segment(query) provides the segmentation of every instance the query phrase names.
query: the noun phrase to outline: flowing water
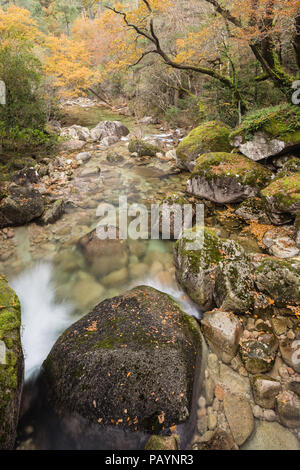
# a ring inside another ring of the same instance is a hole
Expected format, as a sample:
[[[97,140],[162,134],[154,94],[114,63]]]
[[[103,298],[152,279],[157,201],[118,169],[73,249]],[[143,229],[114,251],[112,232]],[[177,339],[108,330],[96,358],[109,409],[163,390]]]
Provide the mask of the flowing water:
[[[66,213],[60,220],[53,225],[42,227],[35,223],[15,229],[15,236],[11,242],[9,256],[4,256],[0,262],[0,272],[6,275],[19,296],[22,307],[22,336],[25,358],[26,381],[38,374],[39,369],[59,335],[71,324],[79,318],[90,311],[93,306],[105,299],[119,294],[136,285],[147,284],[170,294],[181,302],[186,312],[195,316],[199,313],[176,285],[171,242],[156,240],[128,241],[129,256],[125,267],[123,262],[118,265],[118,260],[111,259],[112,272],[105,266],[95,269],[95,265],[85,259],[77,244],[79,238],[92,231],[98,224],[97,209],[101,204],[109,203],[117,206],[120,195],[127,196],[128,202],[149,204],[161,202],[167,194],[184,192],[186,175],[174,174],[174,169],[169,162],[162,160],[133,160],[128,153],[126,138],[107,150],[91,145],[92,158],[77,169],[72,180],[66,180],[66,184],[53,184],[52,193],[55,197],[64,197],[68,202]],[[93,126],[101,120],[117,118],[97,109],[78,110],[78,116],[73,110],[72,123]],[[125,123],[134,134],[152,134],[152,140],[171,148],[174,143],[169,135],[158,134],[157,129],[138,127],[126,117]],[[107,153],[113,151],[124,157],[121,163],[111,164],[106,159]],[[65,176],[61,174],[57,176],[58,181]],[[63,155],[68,159],[75,156]],[[35,421],[36,428],[41,423]]]

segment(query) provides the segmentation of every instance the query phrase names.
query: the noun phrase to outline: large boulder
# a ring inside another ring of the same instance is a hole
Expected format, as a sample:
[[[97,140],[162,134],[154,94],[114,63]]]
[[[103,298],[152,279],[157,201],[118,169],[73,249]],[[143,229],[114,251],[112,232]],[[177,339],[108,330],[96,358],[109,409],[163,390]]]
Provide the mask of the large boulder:
[[[149,287],[140,286],[120,296],[101,302],[93,311],[66,330],[58,340],[43,365],[44,371],[42,379],[49,407],[62,419],[67,416],[74,417],[79,416],[91,425],[95,424],[102,434],[104,426],[112,426],[116,429],[151,432],[153,428],[153,416],[163,415],[165,427],[184,422],[190,416],[196,367],[201,363],[202,337],[197,321],[185,314],[174,300],[167,295]]]
[[[93,274],[98,277],[102,277],[119,270],[127,266],[128,260],[128,246],[126,240],[119,240],[118,231],[116,228],[116,239],[110,239],[102,240],[98,237],[96,229],[85,235],[78,240],[77,246],[82,252]]]
[[[259,164],[254,162],[239,154],[219,152],[201,155],[197,160],[195,167],[190,178],[187,183],[187,191],[195,196],[207,199],[216,203],[222,204],[239,202],[251,197],[256,196],[262,188],[266,186],[270,180],[272,175],[271,171]]]
[[[23,383],[24,371],[24,361],[20,337],[21,317],[20,303],[14,291],[9,287],[7,282],[3,276],[0,276],[0,450],[6,449],[13,449],[15,441]]]
[[[15,185],[10,187],[3,197],[0,201],[0,228],[11,226],[18,226],[26,224],[41,216],[44,210],[44,201],[42,196],[38,191],[25,186],[17,186]]]
[[[102,121],[95,126],[90,132],[91,139],[94,141],[102,141],[110,137],[114,137],[117,138],[116,142],[130,133],[129,129],[119,121]]]
[[[212,121],[210,122],[206,122],[191,131],[186,138],[182,140],[177,148],[176,152],[177,166],[182,169],[192,171],[199,156],[213,152],[230,152],[232,148],[229,142],[229,137],[231,129],[223,123],[219,121]]]
[[[277,307],[285,307],[288,305],[295,306],[300,304],[300,263],[296,260],[279,260],[275,258],[266,258],[256,266],[255,273],[255,283],[258,289],[265,294],[274,302]]]
[[[174,251],[177,280],[193,301],[198,304],[203,311],[211,310],[215,307],[225,310],[233,310],[241,314],[251,309],[253,302],[253,284],[250,263],[242,247],[232,240],[220,239],[213,229],[197,227],[198,235],[202,234],[198,241],[192,241],[191,236],[196,234],[191,230],[185,231],[180,239],[176,242]]]
[[[300,146],[300,111],[299,107],[290,105],[282,105],[275,107],[266,109],[262,109],[247,116],[240,127],[231,134],[230,139],[233,146],[238,148],[240,152],[252,160],[257,161],[264,159],[268,157],[289,152]]]
[[[276,225],[281,225],[294,220],[300,209],[300,173],[295,173],[288,176],[284,176],[275,180],[262,191],[262,195],[266,205],[270,220]]]
[[[91,140],[91,137],[89,129],[87,127],[83,127],[79,125],[74,125],[72,126],[67,128],[63,128],[60,135],[63,137],[69,138],[75,140],[83,141],[87,141]]]

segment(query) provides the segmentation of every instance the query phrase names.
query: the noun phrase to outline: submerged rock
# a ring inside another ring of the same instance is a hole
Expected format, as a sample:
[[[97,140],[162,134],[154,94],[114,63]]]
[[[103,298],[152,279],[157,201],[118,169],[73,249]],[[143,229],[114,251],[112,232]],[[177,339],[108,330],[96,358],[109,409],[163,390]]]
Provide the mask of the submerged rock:
[[[229,137],[231,129],[223,123],[219,121],[213,121],[209,122],[206,122],[191,131],[189,135],[184,139],[181,142],[177,148],[176,152],[177,166],[182,169],[192,171],[199,156],[212,152],[230,152],[232,148],[229,142]]]
[[[58,199],[53,201],[52,201],[45,211],[40,220],[41,223],[46,225],[48,224],[52,224],[59,220],[63,215],[65,211],[65,201],[62,199]]]
[[[91,423],[98,424],[99,429],[106,424],[118,429],[152,431],[152,418],[155,413],[163,411],[165,428],[185,421],[190,414],[196,366],[201,359],[202,345],[201,332],[196,320],[186,315],[172,298],[154,289],[140,286],[122,295],[102,302],[89,314],[70,327],[57,341],[44,364],[43,382],[49,405],[60,417],[78,415]]]
[[[275,407],[276,400],[276,396],[280,393],[281,389],[281,384],[276,380],[272,378],[265,375],[256,375],[251,378],[252,389],[255,403],[263,408],[272,409]]]
[[[224,408],[225,414],[231,430],[234,440],[237,445],[241,446],[251,435],[254,429],[254,419],[250,404],[247,399],[241,396],[230,394],[232,393],[226,393],[224,399]]]
[[[275,107],[266,109],[262,109],[247,116],[240,127],[232,133],[230,137],[232,145],[238,148],[240,152],[252,160],[257,161],[279,154],[287,153],[300,146],[300,114],[299,107],[290,105],[282,105]]]
[[[255,430],[250,439],[243,445],[242,450],[300,450],[300,446],[296,437],[293,433],[283,426],[276,422],[257,421]]]
[[[282,424],[290,428],[300,428],[300,397],[292,391],[285,391],[278,395],[276,401],[276,406],[279,417]]]
[[[41,216],[44,210],[44,201],[42,195],[36,190],[15,185],[10,187],[4,197],[0,201],[0,228],[11,226],[17,226],[26,224]]]
[[[7,282],[3,276],[0,276],[0,449],[4,450],[13,449],[15,443],[24,375],[24,362],[20,336],[21,320],[21,313],[19,301],[14,291],[9,287]]]
[[[159,451],[157,450],[171,451],[178,450],[178,442],[176,438],[172,436],[158,436],[154,435],[156,436],[151,436],[151,437],[148,441],[145,446],[145,450],[149,451],[150,450],[154,450]]]
[[[272,175],[271,171],[239,154],[218,152],[214,153],[207,153],[202,155],[197,159],[196,164],[191,177],[187,183],[187,191],[195,196],[206,199],[221,204],[239,202],[250,197],[256,196],[262,188],[266,186],[270,180]]]

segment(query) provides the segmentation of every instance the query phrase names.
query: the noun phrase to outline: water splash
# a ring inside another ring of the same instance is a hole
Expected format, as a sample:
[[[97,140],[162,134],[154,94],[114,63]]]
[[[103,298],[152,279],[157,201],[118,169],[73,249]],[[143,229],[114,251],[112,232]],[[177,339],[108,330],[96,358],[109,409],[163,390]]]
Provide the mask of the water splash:
[[[25,359],[25,379],[28,379],[37,372],[60,334],[71,324],[73,320],[71,316],[72,308],[70,304],[57,302],[55,292],[55,285],[53,281],[53,272],[51,264],[45,263],[39,263],[34,267],[25,271],[11,282],[12,287],[14,288],[21,302],[22,314],[22,341]]]

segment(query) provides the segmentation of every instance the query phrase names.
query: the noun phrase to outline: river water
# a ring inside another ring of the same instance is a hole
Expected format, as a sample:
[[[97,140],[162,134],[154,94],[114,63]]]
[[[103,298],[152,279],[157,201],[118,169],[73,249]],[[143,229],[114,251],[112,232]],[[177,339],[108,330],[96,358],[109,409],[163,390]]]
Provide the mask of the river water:
[[[142,203],[148,205],[161,202],[166,196],[175,192],[184,194],[186,175],[174,173],[174,162],[155,159],[131,159],[127,147],[128,141],[124,140],[108,149],[102,149],[92,144],[86,149],[92,153],[92,158],[75,170],[73,178],[62,185],[61,180],[66,176],[62,173],[57,175],[57,182],[50,187],[53,197],[63,197],[68,203],[65,215],[53,225],[42,227],[35,223],[25,227],[16,228],[10,245],[9,256],[2,256],[0,263],[0,270],[8,279],[20,298],[22,309],[22,337],[25,359],[25,376],[27,382],[38,374],[39,369],[59,335],[71,324],[88,312],[98,303],[105,299],[118,295],[136,285],[146,284],[168,293],[179,300],[187,313],[198,316],[199,312],[178,287],[175,280],[175,269],[173,263],[173,242],[154,240],[128,241],[129,256],[125,266],[123,260],[111,259],[112,271],[106,266],[96,272],[94,264],[87,261],[78,247],[77,243],[80,238],[94,229],[98,224],[97,209],[101,204],[109,203],[117,207],[120,195],[128,197],[128,203]],[[125,118],[125,123],[136,136],[148,135],[149,139],[168,148],[174,147],[175,143],[170,135],[163,134],[153,127],[137,126],[135,122]],[[98,109],[82,110],[78,108],[73,111],[73,123],[92,127],[101,120],[121,118]],[[123,157],[123,161],[113,164],[108,162],[106,158],[110,151],[116,152]],[[64,158],[74,158],[74,155],[62,154]],[[30,423],[30,418],[25,420],[27,428]],[[33,422],[37,428],[39,423]],[[35,447],[40,446],[35,441]]]

